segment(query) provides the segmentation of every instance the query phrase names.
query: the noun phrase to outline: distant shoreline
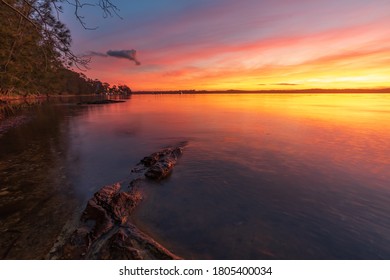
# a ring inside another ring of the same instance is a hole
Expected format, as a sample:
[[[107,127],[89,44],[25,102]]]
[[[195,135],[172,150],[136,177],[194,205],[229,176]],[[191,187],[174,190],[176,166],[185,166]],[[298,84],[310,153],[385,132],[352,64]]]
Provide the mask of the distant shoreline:
[[[308,94],[322,93],[339,94],[367,94],[376,93],[390,94],[390,88],[385,88],[383,89],[306,89],[284,90],[182,90],[160,91],[159,90],[153,91],[133,91],[132,94],[233,94],[274,94],[272,93],[285,94],[299,93]]]
[[[151,91],[134,91],[129,95],[160,94],[316,94],[320,93],[329,94],[390,94],[390,88],[386,88],[384,89],[306,89],[284,90],[189,90]],[[84,96],[92,96],[101,97],[106,95],[96,94],[83,94],[79,95],[71,94],[65,94],[61,95],[57,94],[51,95],[29,95],[25,96],[21,95],[0,95],[0,105],[4,105],[10,102],[27,100],[40,100],[54,98],[81,97]]]

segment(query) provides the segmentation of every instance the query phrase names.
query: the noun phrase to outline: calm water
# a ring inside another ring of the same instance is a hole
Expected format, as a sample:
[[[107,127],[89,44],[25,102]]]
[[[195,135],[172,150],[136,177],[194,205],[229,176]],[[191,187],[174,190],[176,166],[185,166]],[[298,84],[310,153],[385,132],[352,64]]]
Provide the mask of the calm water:
[[[133,95],[127,102],[102,106],[77,106],[73,103],[45,104],[36,108],[31,122],[9,131],[0,137],[0,258],[42,258],[48,252],[66,222],[79,214],[89,197],[102,186],[127,178],[132,167],[143,157],[166,146],[185,140],[190,142],[171,176],[164,182],[144,185],[145,197],[134,218],[138,226],[175,253],[185,258],[202,259],[390,259],[390,95],[364,94],[308,94],[236,95],[209,94],[205,95]]]

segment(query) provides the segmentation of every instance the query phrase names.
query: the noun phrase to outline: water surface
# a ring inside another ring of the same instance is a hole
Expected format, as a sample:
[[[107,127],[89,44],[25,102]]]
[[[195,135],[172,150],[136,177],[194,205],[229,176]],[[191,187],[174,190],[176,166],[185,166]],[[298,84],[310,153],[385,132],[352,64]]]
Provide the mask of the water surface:
[[[2,254],[7,258],[40,258],[48,249],[68,219],[83,208],[87,199],[102,186],[127,178],[130,170],[141,158],[164,147],[184,140],[189,143],[171,176],[163,182],[144,185],[145,199],[138,209],[134,218],[137,225],[175,253],[185,258],[210,259],[390,259],[390,95],[382,94],[227,94],[207,94],[203,95],[133,95],[127,102],[102,106],[77,106],[73,103],[51,104],[40,106],[34,119],[29,123],[8,132],[0,138],[0,198],[1,232]]]

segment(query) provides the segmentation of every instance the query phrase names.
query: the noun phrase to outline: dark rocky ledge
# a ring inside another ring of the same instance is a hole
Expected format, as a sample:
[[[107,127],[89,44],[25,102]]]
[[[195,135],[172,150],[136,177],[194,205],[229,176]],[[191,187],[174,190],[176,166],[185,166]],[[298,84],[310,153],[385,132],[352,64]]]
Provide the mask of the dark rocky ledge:
[[[138,185],[140,181],[145,179],[145,177],[151,180],[162,180],[168,176],[171,172],[183,150],[186,143],[181,143],[176,147],[168,148],[144,158],[140,162],[132,171],[136,178],[129,182],[129,190],[122,191],[120,183],[105,186],[95,193],[93,197],[89,200],[85,209],[78,223],[68,236],[59,237],[59,243],[54,246],[48,256],[49,259],[162,259],[181,259],[155,241],[149,236],[141,231],[130,221],[130,217],[136,207],[142,199],[142,193],[139,189]]]
[[[94,101],[80,102],[76,104],[81,105],[98,105],[107,104],[118,103],[122,103],[126,101],[120,100],[112,100],[108,99],[106,100],[96,100]]]

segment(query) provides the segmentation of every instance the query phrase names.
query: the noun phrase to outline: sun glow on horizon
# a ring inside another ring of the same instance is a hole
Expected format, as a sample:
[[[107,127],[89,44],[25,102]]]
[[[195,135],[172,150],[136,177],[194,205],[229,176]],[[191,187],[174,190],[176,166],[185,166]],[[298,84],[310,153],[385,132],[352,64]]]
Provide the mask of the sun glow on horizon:
[[[141,65],[136,66],[128,61],[95,56],[87,75],[114,84],[127,84],[134,90],[177,90],[184,89],[207,90],[278,90],[321,88],[327,89],[340,88],[390,88],[390,35],[389,0],[381,0],[375,3],[364,1],[318,1],[312,2],[302,1],[292,4],[281,0],[270,3],[250,0],[239,5],[234,0],[226,0],[221,3],[202,3],[190,0],[185,3],[172,0],[180,9],[167,5],[163,10],[153,10],[152,2],[146,2],[143,13],[153,15],[153,20],[147,21],[137,14],[132,14],[132,18],[125,18],[122,25],[108,24],[98,39],[95,34],[92,41],[85,32],[75,38],[77,45],[83,47],[80,53],[85,50],[104,51],[111,48],[112,44],[136,49]],[[123,3],[121,9],[127,15],[129,6]],[[128,27],[137,20],[139,23],[136,30]]]

